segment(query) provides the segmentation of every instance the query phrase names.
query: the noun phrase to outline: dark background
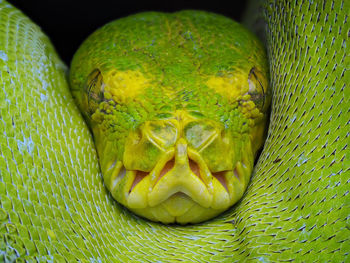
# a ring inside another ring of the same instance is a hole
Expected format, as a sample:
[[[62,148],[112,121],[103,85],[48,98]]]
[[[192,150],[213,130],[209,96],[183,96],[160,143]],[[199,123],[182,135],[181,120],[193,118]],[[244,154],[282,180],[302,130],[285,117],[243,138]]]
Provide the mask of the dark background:
[[[246,6],[246,1],[236,1],[232,0],[226,1],[211,0],[207,2],[206,0],[198,1],[169,1],[165,0],[161,1],[156,1],[146,0],[142,1],[124,0],[97,0],[93,1],[73,0],[7,0],[12,4],[21,10],[30,17],[33,21],[39,25],[52,41],[61,58],[69,65],[73,55],[85,38],[95,30],[110,21],[132,14],[143,11],[157,11],[172,12],[185,9],[191,9],[204,10],[219,13],[239,21],[242,14]]]

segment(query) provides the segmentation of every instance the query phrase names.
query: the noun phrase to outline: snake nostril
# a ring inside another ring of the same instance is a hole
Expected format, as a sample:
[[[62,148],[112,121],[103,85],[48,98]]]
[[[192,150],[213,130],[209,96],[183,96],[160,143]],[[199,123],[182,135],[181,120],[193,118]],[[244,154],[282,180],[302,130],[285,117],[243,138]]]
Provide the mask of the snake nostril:
[[[225,187],[225,188],[228,193],[228,188],[226,180],[224,174],[225,176],[226,171],[223,171],[219,172],[215,172],[211,174]]]

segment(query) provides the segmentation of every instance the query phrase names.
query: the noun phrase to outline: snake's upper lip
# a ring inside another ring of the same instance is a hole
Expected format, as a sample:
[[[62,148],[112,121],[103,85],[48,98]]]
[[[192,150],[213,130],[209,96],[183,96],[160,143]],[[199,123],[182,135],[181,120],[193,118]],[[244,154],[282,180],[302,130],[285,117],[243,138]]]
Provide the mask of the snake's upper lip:
[[[232,196],[237,194],[237,180],[240,181],[238,177],[243,171],[237,169],[215,173],[211,173],[199,154],[187,148],[187,144],[180,141],[175,149],[169,150],[161,159],[150,173],[140,172],[136,174],[127,199],[128,206],[131,208],[137,208],[154,207],[174,196],[175,194],[180,193],[184,194],[204,208],[224,209],[231,205],[232,201]]]
[[[238,161],[233,169],[219,172],[211,172],[202,157],[198,152],[187,147],[186,143],[180,142],[175,149],[173,148],[164,153],[151,172],[146,172],[127,169],[122,162],[114,162],[108,166],[107,172],[109,185],[112,193],[119,198],[120,202],[131,209],[140,209],[156,207],[160,205],[165,206],[167,210],[170,204],[172,210],[177,212],[177,217],[183,209],[177,209],[180,203],[175,200],[185,199],[189,202],[197,203],[199,206],[216,210],[223,210],[227,208],[237,201],[242,195],[248,182],[251,168],[244,165],[245,159]]]

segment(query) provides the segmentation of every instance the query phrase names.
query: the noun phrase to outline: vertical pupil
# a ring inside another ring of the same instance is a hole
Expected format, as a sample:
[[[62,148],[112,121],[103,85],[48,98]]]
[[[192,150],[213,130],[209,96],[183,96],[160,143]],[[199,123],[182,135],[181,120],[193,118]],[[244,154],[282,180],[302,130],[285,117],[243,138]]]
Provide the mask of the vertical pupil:
[[[95,69],[89,74],[86,87],[87,87],[86,91],[87,99],[87,107],[90,114],[94,113],[98,106],[101,101],[102,101],[103,97],[102,86],[103,82],[101,73],[99,69]]]
[[[252,86],[252,90],[249,90],[249,94],[251,95],[251,98],[255,103],[257,106],[258,104],[258,108],[264,108],[265,100],[265,89],[261,81],[258,76],[259,76],[259,73],[256,67],[252,67],[252,68],[249,73],[249,77],[248,77],[250,89],[251,89]],[[261,91],[261,92],[258,91],[262,90]]]

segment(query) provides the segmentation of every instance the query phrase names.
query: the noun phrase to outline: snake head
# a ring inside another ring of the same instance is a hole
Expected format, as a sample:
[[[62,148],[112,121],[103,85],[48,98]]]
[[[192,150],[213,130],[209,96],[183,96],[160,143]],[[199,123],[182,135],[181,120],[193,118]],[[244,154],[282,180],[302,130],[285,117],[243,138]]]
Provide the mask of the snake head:
[[[250,33],[230,20],[208,13],[188,11],[174,16],[167,14],[143,13],[110,24],[94,33],[79,49],[72,62],[71,77],[72,92],[93,134],[105,185],[117,201],[135,213],[151,220],[167,223],[196,223],[212,218],[229,208],[242,197],[250,179],[256,154],[263,143],[270,97],[268,82],[266,58],[263,47]],[[201,16],[215,20],[220,30],[220,23],[228,27],[233,25],[235,33],[241,34],[233,42],[220,32],[210,38],[200,24],[209,21],[196,21]],[[141,28],[148,31],[147,22],[153,23],[152,31],[140,38],[137,34]],[[171,29],[170,37],[162,25],[168,23]],[[200,48],[192,45],[196,38],[202,41]],[[135,37],[142,43],[130,44]],[[154,43],[152,36],[158,36],[158,43]],[[198,49],[205,50],[200,56],[196,53]],[[125,34],[129,34],[127,40],[122,41]],[[218,47],[225,42],[225,50]],[[196,32],[191,26],[198,27]],[[219,46],[213,49],[213,43]]]

